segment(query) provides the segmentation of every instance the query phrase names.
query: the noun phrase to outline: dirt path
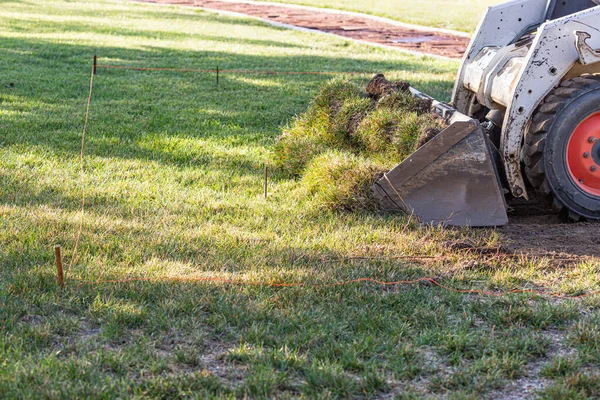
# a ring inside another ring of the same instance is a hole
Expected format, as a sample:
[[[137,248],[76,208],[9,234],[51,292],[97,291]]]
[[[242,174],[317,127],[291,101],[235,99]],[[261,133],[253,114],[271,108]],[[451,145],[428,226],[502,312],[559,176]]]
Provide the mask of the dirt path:
[[[356,40],[399,48],[416,52],[452,58],[461,58],[466,49],[469,42],[469,38],[451,33],[412,28],[385,22],[381,20],[364,16],[342,13],[276,5],[269,5],[262,3],[253,4],[242,2],[211,0],[134,0],[139,2],[191,6],[240,13],[277,23],[334,34]]]

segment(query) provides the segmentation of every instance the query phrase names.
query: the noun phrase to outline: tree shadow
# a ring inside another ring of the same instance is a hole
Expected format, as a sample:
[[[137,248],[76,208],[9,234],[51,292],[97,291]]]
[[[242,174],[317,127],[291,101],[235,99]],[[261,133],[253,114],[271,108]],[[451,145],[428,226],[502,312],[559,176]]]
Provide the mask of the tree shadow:
[[[271,143],[293,116],[303,111],[320,85],[332,77],[328,75],[297,75],[265,76],[250,74],[221,75],[217,86],[214,74],[181,73],[166,71],[143,71],[109,70],[99,68],[95,78],[86,153],[93,156],[132,159],[144,159],[181,166],[189,166],[193,159],[205,160],[200,165],[210,164],[210,154],[196,146],[197,155],[184,151],[179,153],[157,148],[150,150],[139,144],[154,138],[181,140],[196,139],[222,142],[227,146],[263,147]],[[76,154],[80,151],[78,137],[83,118],[83,103],[86,96],[88,63],[96,49],[85,46],[61,44],[38,40],[8,39],[0,54],[10,55],[12,70],[7,77],[16,84],[14,88],[0,88],[3,108],[14,111],[0,120],[0,125],[6,133],[2,139],[3,146],[34,145]],[[101,58],[125,60],[146,60],[141,65],[150,66],[209,68],[279,69],[282,64],[291,70],[330,70],[401,71],[404,67],[416,68],[411,62],[379,61],[301,55],[289,56],[242,55],[216,51],[180,51],[155,48],[148,50],[113,48],[103,48]],[[235,166],[245,173],[255,172],[257,164],[237,157],[226,163],[228,167]],[[423,81],[422,86],[435,88],[439,93],[450,91],[450,82]],[[27,73],[15,67],[20,65],[27,66]],[[27,121],[22,120],[21,112],[27,112]],[[180,64],[174,60],[183,60],[187,65]],[[70,74],[60,74],[66,68]],[[16,54],[15,49],[27,50]],[[31,76],[41,77],[32,81]]]
[[[231,249],[243,243],[245,250],[228,262],[247,267],[248,253],[257,246],[267,249],[277,227],[270,227],[266,240],[252,231],[262,229],[257,221],[240,230],[232,221],[246,223],[250,216],[273,213],[272,209],[261,210],[258,205],[262,188],[262,163],[268,163],[268,148],[293,116],[304,111],[319,88],[332,75],[295,75],[267,76],[251,74],[221,75],[218,86],[214,74],[180,73],[165,71],[131,71],[100,69],[94,79],[94,89],[85,146],[87,219],[84,228],[89,235],[82,246],[92,259],[100,253],[114,255],[111,263],[138,263],[160,255],[167,255],[178,263],[197,259],[224,260]],[[432,76],[419,81],[419,88],[448,95],[452,83],[434,77],[448,72],[434,60],[414,57],[395,59],[297,54],[241,54],[215,49],[209,51],[172,49],[156,46],[129,48],[62,43],[53,40],[6,37],[0,50],[0,70],[5,80],[15,86],[0,85],[0,150],[12,154],[28,152],[26,163],[18,162],[0,176],[0,204],[25,210],[33,204],[43,217],[23,215],[24,226],[36,237],[60,237],[63,242],[73,246],[72,233],[78,230],[77,212],[81,204],[78,158],[93,54],[99,54],[100,62],[125,63],[132,59],[141,66],[160,67],[243,69],[269,69],[295,71],[392,71],[396,73],[425,69]],[[189,221],[213,226],[212,230],[185,238],[177,231],[168,231],[163,238],[153,238],[160,220],[144,214],[161,214],[166,208],[161,190],[178,191],[177,204],[168,212],[174,226],[189,228]],[[69,215],[59,235],[50,229],[56,221],[51,220],[46,227],[36,218],[51,218],[54,212]],[[153,180],[153,174],[163,174],[161,188],[140,193],[134,185]],[[109,222],[94,223],[106,219],[128,219],[135,228],[112,227]],[[119,242],[123,233],[138,249],[133,256],[125,254],[133,247]],[[22,262],[23,258],[13,253],[6,265]],[[285,215],[281,224],[294,224],[293,217]],[[43,249],[31,246],[32,258]],[[248,189],[248,182],[256,183],[256,189]],[[105,189],[116,182],[122,187]],[[275,254],[281,248],[275,248],[268,254]]]

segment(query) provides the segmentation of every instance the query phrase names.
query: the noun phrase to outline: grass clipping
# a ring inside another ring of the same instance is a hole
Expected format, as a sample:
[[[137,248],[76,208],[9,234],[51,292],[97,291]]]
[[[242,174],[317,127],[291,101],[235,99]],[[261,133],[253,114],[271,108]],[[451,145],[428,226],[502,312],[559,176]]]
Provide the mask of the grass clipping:
[[[357,211],[378,209],[379,205],[372,196],[371,187],[375,181],[443,129],[443,121],[430,112],[431,103],[411,97],[408,82],[391,82],[379,73],[367,84],[366,91],[347,79],[336,78],[325,84],[306,112],[296,117],[279,138],[275,148],[275,163],[287,174],[301,178],[308,190],[324,208],[335,210]]]

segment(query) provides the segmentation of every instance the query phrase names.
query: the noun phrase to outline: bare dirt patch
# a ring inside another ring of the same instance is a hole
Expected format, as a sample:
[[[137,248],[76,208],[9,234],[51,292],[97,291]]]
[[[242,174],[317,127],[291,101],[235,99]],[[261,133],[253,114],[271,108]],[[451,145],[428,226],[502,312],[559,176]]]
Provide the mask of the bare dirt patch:
[[[241,365],[227,361],[227,354],[234,346],[234,344],[220,341],[209,341],[201,345],[196,344],[182,340],[175,336],[171,336],[164,339],[156,348],[156,353],[168,362],[171,371],[177,373],[191,373],[203,370],[216,377],[226,386],[231,389],[244,382],[247,374],[247,366]],[[184,359],[177,360],[176,354],[178,351],[185,354]]]
[[[349,14],[290,7],[279,5],[253,4],[242,2],[211,0],[134,0],[140,2],[189,6],[240,13],[260,18],[269,21],[339,35],[347,38],[429,54],[460,59],[465,52],[470,39],[464,36],[424,29],[415,29],[385,22],[378,19]]]
[[[206,350],[199,360],[207,370],[215,376],[228,383],[229,387],[233,388],[237,384],[244,382],[247,371],[247,366],[238,365],[231,362],[227,362],[225,359],[228,352],[233,346],[226,344],[221,344]]]
[[[485,398],[497,400],[507,400],[530,399],[536,398],[536,393],[542,390],[552,383],[551,379],[540,376],[543,366],[557,357],[573,356],[578,352],[574,349],[566,344],[566,333],[554,330],[544,332],[545,337],[549,339],[551,344],[547,355],[526,365],[524,376],[509,382],[503,389],[491,391]]]
[[[508,240],[505,246],[507,251],[537,257],[550,256],[560,258],[566,261],[581,261],[589,257],[600,257],[600,223],[592,222],[568,223],[558,215],[543,204],[515,201],[511,206],[508,225],[497,230]]]

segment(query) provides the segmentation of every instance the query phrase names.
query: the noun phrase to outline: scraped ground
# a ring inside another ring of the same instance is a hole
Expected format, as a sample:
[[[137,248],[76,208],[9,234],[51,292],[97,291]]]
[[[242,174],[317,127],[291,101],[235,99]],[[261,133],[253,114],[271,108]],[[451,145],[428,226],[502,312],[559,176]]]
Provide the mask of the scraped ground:
[[[572,261],[592,257],[600,257],[600,224],[595,222],[567,223],[541,202],[530,203],[523,201],[514,201],[509,214],[511,224],[498,230],[507,238],[506,250],[536,256],[553,255],[560,259]]]
[[[504,0],[392,0],[280,0],[276,2],[353,11],[390,18],[399,21],[424,26],[457,30],[467,32],[473,32],[486,8],[500,3]]]
[[[279,5],[257,4],[250,2],[243,2],[212,0],[135,0],[143,2],[159,4],[172,4],[182,6],[200,7],[208,9],[234,12],[256,17],[266,20],[312,30],[334,34],[356,40],[428,54],[460,59],[466,50],[469,41],[468,37],[447,33],[432,31],[425,29],[413,29],[396,25],[366,17],[339,13],[288,7]]]
[[[269,162],[276,138],[296,114],[302,113],[329,76],[225,74],[217,87],[215,75],[150,71],[98,70],[86,141],[84,177],[80,175],[79,150],[92,56],[97,53],[101,63],[155,67],[337,71],[366,70],[385,73],[389,79],[405,80],[440,99],[448,99],[458,63],[421,58],[326,37],[274,28],[255,20],[226,17],[187,8],[162,7],[105,0],[84,1],[30,0],[3,2],[0,11],[0,389],[1,398],[478,398],[597,398],[599,394],[600,314],[597,297],[569,300],[524,294],[501,297],[463,295],[427,284],[382,286],[366,283],[332,287],[268,287],[259,282],[331,283],[366,277],[389,281],[434,277],[446,285],[464,289],[477,288],[494,292],[522,288],[577,294],[600,290],[597,257],[565,264],[548,255],[532,257],[499,251],[507,242],[501,231],[424,228],[405,216],[317,211],[296,180],[280,176]],[[53,245],[63,245],[67,270],[66,290],[57,289]],[[192,277],[226,279],[256,283],[247,285],[172,280]],[[263,198],[263,163],[270,167],[269,198]],[[83,226],[77,259],[72,258],[80,220]],[[82,186],[86,194],[86,214],[81,217]],[[370,76],[353,78],[365,85]]]

